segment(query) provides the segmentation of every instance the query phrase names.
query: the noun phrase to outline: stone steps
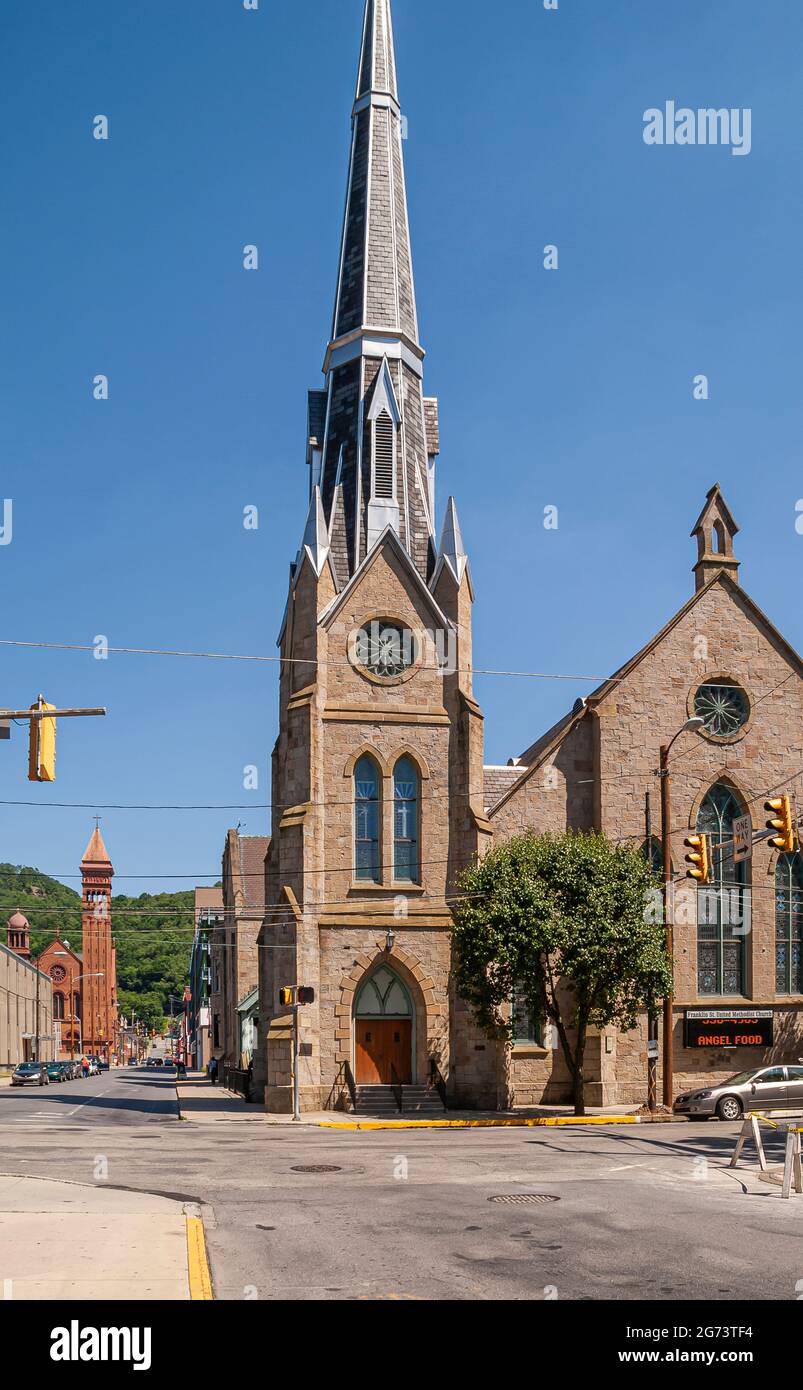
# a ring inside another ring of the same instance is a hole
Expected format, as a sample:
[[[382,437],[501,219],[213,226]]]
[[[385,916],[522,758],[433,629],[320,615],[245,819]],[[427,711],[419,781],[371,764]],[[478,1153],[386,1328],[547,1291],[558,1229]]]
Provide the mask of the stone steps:
[[[400,1116],[393,1088],[388,1085],[362,1085],[357,1087],[357,1114],[382,1118],[391,1118]],[[428,1116],[443,1116],[445,1111],[438,1092],[424,1085],[411,1085],[402,1086],[403,1114],[419,1115],[424,1118]]]

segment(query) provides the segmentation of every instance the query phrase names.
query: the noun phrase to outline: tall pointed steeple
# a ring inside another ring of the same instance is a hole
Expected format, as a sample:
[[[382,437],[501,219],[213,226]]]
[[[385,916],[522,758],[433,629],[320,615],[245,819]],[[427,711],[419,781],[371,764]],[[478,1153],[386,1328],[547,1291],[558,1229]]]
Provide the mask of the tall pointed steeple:
[[[337,575],[341,586],[352,575],[388,524],[394,529],[423,578],[430,578],[435,558],[432,476],[437,452],[437,402],[423,397],[423,350],[419,341],[404,171],[402,119],[398,93],[390,0],[366,0],[354,105],[348,180],[332,329],[324,360],[325,390],[310,392],[308,442],[311,489],[320,484],[327,525],[331,526],[336,487],[341,486],[347,565],[339,558]]]

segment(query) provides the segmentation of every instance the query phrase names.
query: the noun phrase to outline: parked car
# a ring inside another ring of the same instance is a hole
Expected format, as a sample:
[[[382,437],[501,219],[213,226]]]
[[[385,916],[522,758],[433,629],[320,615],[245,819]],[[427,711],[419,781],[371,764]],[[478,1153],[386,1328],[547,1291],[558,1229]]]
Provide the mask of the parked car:
[[[139,1064],[135,1057],[129,1057],[127,1064],[130,1067],[135,1067]]]
[[[67,1077],[63,1069],[63,1064],[59,1060],[46,1063],[49,1080],[56,1083],[66,1083]]]
[[[99,1071],[109,1071],[109,1064],[108,1060],[102,1057],[96,1056],[93,1059],[97,1064]]]
[[[66,1061],[61,1064],[65,1070],[66,1074],[68,1080],[73,1080],[78,1078],[81,1074],[80,1064],[72,1059]]]
[[[175,1064],[172,1058],[165,1058],[163,1064],[164,1068],[174,1068]]]
[[[99,1075],[100,1069],[97,1062],[93,1057],[88,1058],[89,1069],[88,1076],[94,1076]]]
[[[721,1120],[730,1121],[739,1120],[746,1111],[803,1108],[803,1065],[791,1065],[754,1068],[738,1073],[719,1084],[694,1090],[677,1097],[673,1106],[673,1112],[694,1119],[706,1119],[716,1115]]]
[[[46,1064],[37,1062],[20,1063],[15,1069],[12,1075],[11,1086],[36,1085],[48,1085],[50,1080]]]

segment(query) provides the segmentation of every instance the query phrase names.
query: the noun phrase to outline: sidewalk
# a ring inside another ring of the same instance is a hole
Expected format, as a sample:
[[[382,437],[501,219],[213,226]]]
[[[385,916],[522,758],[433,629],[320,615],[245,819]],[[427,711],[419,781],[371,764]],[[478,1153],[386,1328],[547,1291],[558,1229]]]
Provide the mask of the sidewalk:
[[[448,1110],[438,1118],[417,1119],[413,1113],[389,1119],[338,1111],[303,1112],[301,1125],[339,1130],[419,1128],[458,1129],[489,1127],[527,1127],[573,1125],[625,1125],[650,1122],[649,1118],[634,1113],[635,1107],[589,1108],[585,1117],[575,1117],[571,1106],[537,1106],[523,1110],[491,1112]],[[247,1103],[234,1093],[224,1089],[220,1083],[214,1086],[200,1073],[176,1084],[180,1119],[200,1123],[237,1120],[274,1126],[294,1123],[290,1114],[268,1114],[260,1105]],[[672,1122],[672,1116],[658,1115],[658,1120]]]
[[[196,1208],[151,1194],[116,1190],[99,1182],[95,1185],[0,1174],[0,1298],[16,1300],[160,1300],[177,1301],[212,1297],[201,1221]]]

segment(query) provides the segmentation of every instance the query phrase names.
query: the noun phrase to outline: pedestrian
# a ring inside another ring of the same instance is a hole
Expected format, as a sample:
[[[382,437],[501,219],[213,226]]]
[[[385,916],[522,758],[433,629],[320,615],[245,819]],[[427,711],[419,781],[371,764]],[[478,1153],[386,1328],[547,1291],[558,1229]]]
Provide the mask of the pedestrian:
[[[209,1076],[212,1084],[216,1086],[218,1074],[218,1059],[214,1057],[210,1060],[209,1067]]]
[[[82,1075],[85,1079],[89,1076],[90,1068],[88,1059],[84,1056],[81,1060],[81,1067]]]

